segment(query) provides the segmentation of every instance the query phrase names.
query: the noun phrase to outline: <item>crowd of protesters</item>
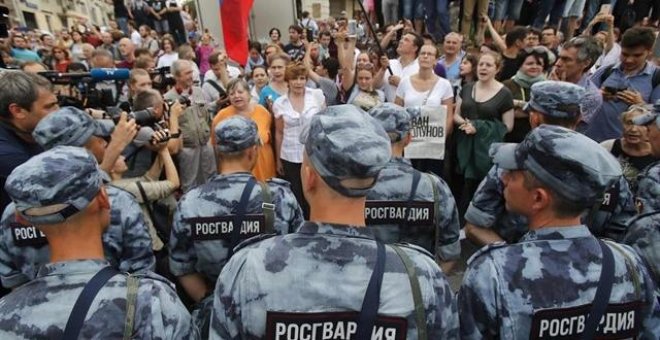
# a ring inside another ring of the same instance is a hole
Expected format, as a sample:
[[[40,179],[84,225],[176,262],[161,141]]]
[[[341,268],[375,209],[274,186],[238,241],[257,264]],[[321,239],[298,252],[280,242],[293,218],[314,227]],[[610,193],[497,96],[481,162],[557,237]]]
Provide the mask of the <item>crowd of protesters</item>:
[[[436,174],[447,182],[457,203],[461,223],[478,188],[493,166],[487,152],[494,142],[522,142],[531,130],[529,107],[532,86],[549,79],[574,84],[584,89],[577,131],[599,143],[619,159],[633,194],[638,188],[636,175],[655,161],[645,127],[633,125],[633,118],[647,113],[660,97],[660,48],[657,43],[660,7],[655,1],[618,1],[608,9],[609,1],[482,0],[460,2],[460,23],[451,23],[449,1],[400,0],[400,8],[386,1],[370,1],[367,21],[360,11],[352,18],[340,16],[321,19],[304,12],[297,23],[269,30],[267,39],[248,42],[249,57],[244,64],[230,59],[211,32],[198,30],[188,8],[181,8],[176,1],[137,1],[116,2],[115,17],[108,27],[80,25],[54,32],[12,30],[0,50],[4,66],[38,74],[84,72],[97,68],[130,68],[130,77],[126,82],[100,81],[92,85],[111,92],[114,103],[127,112],[147,109],[168,128],[168,136],[158,131],[147,132],[124,114],[116,122],[113,140],[98,163],[104,164],[113,184],[138,196],[147,220],[153,249],[157,256],[167,248],[170,230],[161,230],[152,210],[156,203],[164,207],[166,217],[174,212],[179,198],[213,177],[220,169],[214,130],[221,122],[239,115],[255,121],[261,143],[252,172],[261,181],[278,178],[288,181],[305,217],[310,216],[300,177],[306,147],[299,138],[314,115],[334,105],[351,104],[366,112],[387,102],[411,109],[425,106],[446,109],[446,143],[441,158],[414,159],[415,169]],[[85,94],[74,86],[56,84],[52,93],[61,101],[66,98],[87,109]],[[13,168],[42,149],[20,149],[21,156],[2,168],[2,185]],[[104,119],[108,114],[104,107],[95,107],[87,112]],[[203,297],[184,283],[183,290],[197,302]],[[6,142],[0,140],[0,155],[11,157]],[[20,130],[30,132],[39,121],[31,121]],[[56,110],[58,104],[51,102],[40,115]],[[2,209],[11,202],[2,191]],[[148,134],[146,141],[139,141],[141,134]],[[165,264],[161,272],[170,275]]]

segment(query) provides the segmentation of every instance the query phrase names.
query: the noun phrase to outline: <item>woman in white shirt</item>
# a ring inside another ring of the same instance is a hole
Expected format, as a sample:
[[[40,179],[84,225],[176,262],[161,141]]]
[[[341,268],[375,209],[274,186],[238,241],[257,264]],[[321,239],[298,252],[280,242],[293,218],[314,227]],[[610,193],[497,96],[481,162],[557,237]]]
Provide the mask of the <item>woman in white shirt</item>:
[[[171,67],[172,63],[179,58],[175,43],[173,39],[166,37],[161,39],[162,53],[158,59],[157,68],[167,67]]]
[[[395,102],[397,104],[406,107],[413,107],[426,106],[439,107],[443,105],[447,107],[447,114],[445,126],[445,136],[448,136],[452,129],[453,125],[453,104],[454,98],[452,85],[449,81],[436,75],[433,70],[439,53],[438,49],[433,45],[423,45],[420,50],[418,59],[419,67],[419,72],[408,77],[403,77],[397,88]],[[443,164],[442,160],[427,159],[421,159],[413,162],[414,166],[419,170],[425,172],[430,171],[440,176],[443,171]]]
[[[277,172],[291,183],[291,188],[302,208],[307,218],[309,214],[309,208],[303,196],[300,175],[300,170],[303,158],[304,146],[300,141],[300,136],[311,117],[325,108],[325,98],[322,91],[305,87],[307,80],[308,71],[303,64],[296,63],[287,65],[285,73],[285,79],[288,84],[288,93],[276,99],[272,107],[275,118],[275,147],[277,167]]]

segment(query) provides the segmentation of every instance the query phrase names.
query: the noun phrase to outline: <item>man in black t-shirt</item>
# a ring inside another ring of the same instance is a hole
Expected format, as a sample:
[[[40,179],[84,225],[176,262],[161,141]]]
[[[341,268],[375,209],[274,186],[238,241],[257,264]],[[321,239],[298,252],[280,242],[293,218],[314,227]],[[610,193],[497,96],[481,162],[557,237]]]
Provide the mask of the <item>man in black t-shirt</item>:
[[[503,59],[502,68],[496,79],[502,81],[509,79],[515,75],[519,69],[518,56],[520,52],[525,45],[525,39],[528,33],[528,28],[517,26],[507,33],[505,39],[506,49],[502,54]]]
[[[186,33],[185,29],[181,15],[181,8],[176,0],[167,0],[166,4],[167,8],[167,12],[165,16],[168,22],[169,31],[174,37],[177,44],[178,45],[184,44],[186,41]]]
[[[148,3],[152,10],[150,15],[154,25],[154,29],[160,34],[168,33],[169,29],[169,25],[168,20],[165,16],[167,12],[167,5],[165,0],[149,0]]]
[[[113,0],[113,4],[114,16],[116,21],[120,28],[124,33],[127,37],[130,33],[128,28],[128,24],[127,24],[129,17],[132,17],[129,11],[127,4],[128,0]]]
[[[288,30],[289,32],[289,43],[284,47],[284,51],[288,54],[292,61],[300,61],[304,58],[305,54],[305,48],[302,40],[303,28],[297,25],[291,25]]]

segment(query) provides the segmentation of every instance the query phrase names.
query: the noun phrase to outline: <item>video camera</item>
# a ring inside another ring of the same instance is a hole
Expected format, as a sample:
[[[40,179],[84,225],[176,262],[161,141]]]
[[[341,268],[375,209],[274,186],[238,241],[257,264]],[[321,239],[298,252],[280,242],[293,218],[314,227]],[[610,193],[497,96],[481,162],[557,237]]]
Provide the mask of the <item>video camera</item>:
[[[171,75],[169,66],[165,66],[160,68],[151,70],[149,73],[153,81],[152,86],[155,89],[163,93],[169,89],[170,87],[175,85],[175,79]]]
[[[40,72],[39,75],[44,77],[50,81],[53,85],[68,85],[76,89],[82,98],[74,98],[61,95],[59,99],[61,103],[76,106],[82,108],[95,108],[99,109],[115,105],[116,99],[111,89],[98,89],[95,84],[105,81],[114,81],[116,86],[116,81],[124,81],[130,78],[130,70],[124,69],[97,68],[89,70],[91,72],[79,72],[63,73],[52,71]],[[118,85],[115,91],[120,92],[120,88]]]

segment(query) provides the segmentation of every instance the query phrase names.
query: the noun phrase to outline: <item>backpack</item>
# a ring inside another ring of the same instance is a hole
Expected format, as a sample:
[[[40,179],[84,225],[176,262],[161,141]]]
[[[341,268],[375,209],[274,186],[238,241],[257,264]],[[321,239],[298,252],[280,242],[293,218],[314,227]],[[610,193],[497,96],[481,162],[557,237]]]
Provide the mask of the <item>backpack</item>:
[[[599,78],[601,86],[605,81],[612,73],[614,69],[614,65],[608,65],[610,66],[606,66],[606,68]],[[652,76],[652,80],[651,82],[652,86],[652,90],[656,88],[660,83],[660,68],[656,68]]]

